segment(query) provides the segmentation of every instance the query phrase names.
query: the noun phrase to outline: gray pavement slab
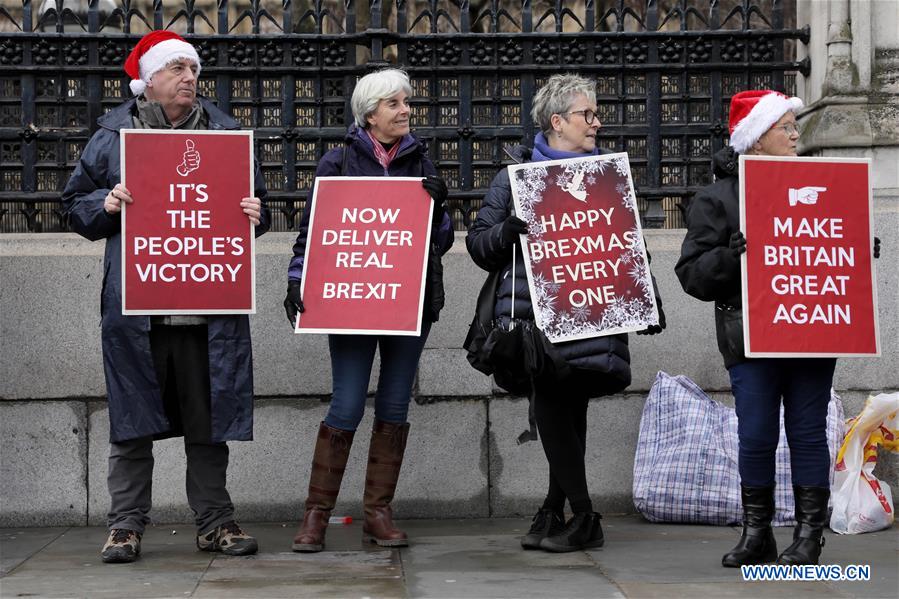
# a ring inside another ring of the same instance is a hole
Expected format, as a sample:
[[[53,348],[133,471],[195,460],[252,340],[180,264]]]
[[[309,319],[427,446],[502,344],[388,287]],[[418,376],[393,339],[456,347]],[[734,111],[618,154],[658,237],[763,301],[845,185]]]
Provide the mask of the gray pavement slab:
[[[38,552],[66,531],[68,528],[17,528],[15,529],[4,529],[0,536],[0,577],[4,576],[13,569]]]
[[[0,529],[0,597],[211,597],[222,598],[289,597],[424,598],[538,597],[643,598],[665,597],[714,598],[723,597],[817,599],[833,597],[894,598],[899,596],[897,573],[898,526],[875,534],[841,536],[827,532],[822,564],[861,564],[871,566],[871,580],[863,582],[744,582],[739,570],[721,568],[719,557],[735,543],[740,531],[726,527],[651,524],[636,516],[607,516],[603,521],[606,543],[602,549],[564,554],[521,550],[518,540],[531,523],[526,519],[402,520],[412,545],[402,549],[382,548],[362,540],[362,523],[329,527],[324,553],[300,554],[289,551],[296,523],[257,523],[244,526],[260,540],[259,555],[237,558],[196,551],[193,526],[159,525],[146,530],[141,558],[133,564],[102,565],[98,554],[107,532],[100,528]],[[779,547],[787,546],[792,530],[785,528],[775,530]]]

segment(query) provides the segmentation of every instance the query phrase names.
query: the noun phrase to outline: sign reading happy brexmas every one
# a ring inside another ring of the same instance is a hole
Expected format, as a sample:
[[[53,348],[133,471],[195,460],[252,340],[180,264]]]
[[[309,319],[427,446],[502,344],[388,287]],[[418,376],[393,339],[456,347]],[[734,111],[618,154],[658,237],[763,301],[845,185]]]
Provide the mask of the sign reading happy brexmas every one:
[[[583,158],[527,163],[508,167],[516,214],[528,223],[523,249],[536,324],[552,343],[641,330],[658,323],[658,313],[633,188],[627,154],[618,153]]]
[[[254,227],[240,206],[241,199],[253,196],[253,151],[251,131],[141,130],[121,130],[121,180],[135,201],[122,209],[122,292],[123,314],[243,314],[255,312]]]
[[[301,292],[305,309],[298,317],[295,333],[420,335],[422,310],[433,204],[418,178],[389,177],[317,177],[314,186],[304,262]]]
[[[872,199],[869,159],[740,156],[740,224],[747,240],[747,250],[742,259],[744,342],[748,357],[822,357],[879,355],[876,289],[872,264]]]

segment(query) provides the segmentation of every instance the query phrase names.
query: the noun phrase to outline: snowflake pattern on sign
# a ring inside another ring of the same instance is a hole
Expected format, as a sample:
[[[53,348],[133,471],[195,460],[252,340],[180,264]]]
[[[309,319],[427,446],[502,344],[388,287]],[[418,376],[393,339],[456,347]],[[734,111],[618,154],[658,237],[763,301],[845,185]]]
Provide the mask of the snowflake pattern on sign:
[[[625,153],[585,159],[579,159],[513,167],[512,180],[517,215],[528,223],[527,245],[528,271],[532,300],[538,324],[550,340],[555,342],[643,329],[657,322],[654,294],[643,238],[638,219],[638,209],[630,177],[629,165]],[[602,249],[581,257],[580,261],[600,260],[600,256],[611,255],[606,261],[611,269],[611,259],[617,260],[614,281],[616,294],[613,301],[598,303],[576,302],[572,300],[572,285],[554,280],[553,267],[560,269],[558,256],[548,258],[545,251],[533,251],[541,244],[552,246],[560,236],[557,230],[547,231],[543,219],[551,219],[556,227],[566,212],[608,210],[608,226],[593,235],[605,235]],[[610,241],[617,236],[619,246]],[[621,246],[621,239],[629,240]]]

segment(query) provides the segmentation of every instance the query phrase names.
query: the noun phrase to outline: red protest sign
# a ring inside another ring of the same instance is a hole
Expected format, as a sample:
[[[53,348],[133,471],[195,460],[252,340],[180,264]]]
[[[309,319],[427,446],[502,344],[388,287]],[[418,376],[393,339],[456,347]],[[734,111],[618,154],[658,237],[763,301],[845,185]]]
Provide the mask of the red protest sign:
[[[646,329],[651,324],[658,324],[658,314],[626,153],[522,164],[508,167],[516,213],[529,224],[523,247],[531,297],[537,325],[552,343]]]
[[[255,312],[254,282],[255,278],[253,226],[240,206],[241,198],[253,196],[253,155],[251,131],[121,130],[121,179],[135,200],[122,210],[122,290],[123,314],[242,314]]]
[[[747,239],[747,250],[742,260],[744,340],[747,357],[821,357],[879,355],[879,341],[874,274],[872,266],[872,198],[869,160],[861,159],[740,156],[740,195],[741,227]]]
[[[424,281],[430,237],[432,201],[422,187],[420,178],[384,177],[320,177],[315,179],[304,263],[304,271],[301,290],[305,311],[299,315],[295,333],[420,335]]]

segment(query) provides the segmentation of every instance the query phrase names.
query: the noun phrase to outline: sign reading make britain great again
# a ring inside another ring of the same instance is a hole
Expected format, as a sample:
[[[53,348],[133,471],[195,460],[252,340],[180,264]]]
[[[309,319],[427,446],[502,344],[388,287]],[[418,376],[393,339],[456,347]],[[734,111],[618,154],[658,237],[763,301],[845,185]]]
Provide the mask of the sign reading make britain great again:
[[[122,209],[122,297],[124,314],[239,314],[255,312],[254,228],[240,205],[242,199],[253,195],[253,152],[251,131],[142,130],[121,130],[121,168],[122,182],[135,200]]]
[[[876,290],[872,259],[872,205],[870,161],[866,159],[740,156],[741,228],[746,236],[747,250],[742,259],[744,335],[746,355],[750,357],[811,357],[879,355]]]

